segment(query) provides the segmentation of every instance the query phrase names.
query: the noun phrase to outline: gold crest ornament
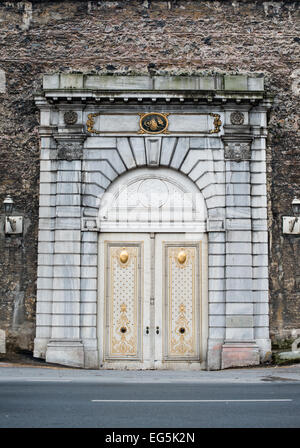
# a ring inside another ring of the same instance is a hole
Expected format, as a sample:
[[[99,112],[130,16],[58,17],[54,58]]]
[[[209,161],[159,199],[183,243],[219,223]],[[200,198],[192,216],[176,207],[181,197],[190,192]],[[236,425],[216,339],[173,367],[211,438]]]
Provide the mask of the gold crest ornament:
[[[169,124],[167,116],[170,114],[168,113],[158,113],[152,112],[154,113],[139,113],[140,119],[140,127],[139,134],[146,134],[144,133],[153,134],[158,134],[162,133],[167,134],[168,132],[168,126]]]

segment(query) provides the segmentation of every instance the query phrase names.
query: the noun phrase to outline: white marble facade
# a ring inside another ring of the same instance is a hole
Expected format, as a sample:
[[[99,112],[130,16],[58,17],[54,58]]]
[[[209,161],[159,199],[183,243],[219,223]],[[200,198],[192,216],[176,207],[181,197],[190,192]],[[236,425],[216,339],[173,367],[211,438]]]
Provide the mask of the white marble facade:
[[[267,112],[271,105],[264,89],[263,78],[242,76],[182,77],[110,76],[55,74],[44,76],[43,92],[35,97],[40,111],[40,136],[41,142],[37,317],[34,355],[55,363],[88,368],[100,368],[101,338],[98,333],[99,312],[98,243],[100,232],[203,232],[207,237],[207,325],[205,351],[202,355],[202,367],[212,369],[259,364],[270,353],[268,287],[268,243],[267,220],[266,165]],[[199,203],[187,218],[175,214],[171,224],[161,219],[150,225],[145,217],[138,230],[133,223],[115,221],[108,194],[116,190],[118,184],[131,183],[136,190],[157,188],[158,196],[164,197],[164,187],[157,184],[160,180],[173,185],[172,175],[182,178],[182,191],[188,194],[188,189],[199,192]],[[168,133],[140,133],[140,112],[168,114]],[[147,178],[151,184],[139,186]]]

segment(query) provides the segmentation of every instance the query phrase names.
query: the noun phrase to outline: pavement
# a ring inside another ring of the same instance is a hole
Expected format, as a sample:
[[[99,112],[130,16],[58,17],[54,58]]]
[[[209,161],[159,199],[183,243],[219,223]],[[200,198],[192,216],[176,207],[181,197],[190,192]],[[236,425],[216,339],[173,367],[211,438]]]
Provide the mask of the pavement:
[[[51,364],[25,356],[0,357],[0,428],[99,428],[103,430],[101,442],[107,442],[106,437],[118,434],[113,428],[154,428],[167,428],[168,435],[171,427],[177,433],[177,428],[300,428],[300,364],[229,369],[217,371],[162,370],[92,370],[66,367]],[[149,442],[147,434],[137,432],[140,436],[140,441]],[[195,442],[199,445],[203,435],[196,433],[197,438]],[[154,430],[153,437],[161,437],[162,432]]]
[[[40,359],[35,359],[29,354],[13,354],[8,356],[2,355],[0,358],[0,380],[9,378],[17,380],[19,379],[42,378],[78,381],[117,382],[136,383],[134,382],[148,383],[197,382],[252,383],[281,382],[300,382],[300,364],[295,364],[280,366],[273,365],[242,368],[235,368],[216,371],[160,370],[93,370],[68,367],[47,363]]]

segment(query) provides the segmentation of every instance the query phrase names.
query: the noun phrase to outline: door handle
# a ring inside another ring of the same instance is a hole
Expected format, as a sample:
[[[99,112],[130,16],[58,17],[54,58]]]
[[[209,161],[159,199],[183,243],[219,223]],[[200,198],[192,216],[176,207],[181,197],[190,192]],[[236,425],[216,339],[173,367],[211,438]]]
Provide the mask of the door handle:
[[[156,334],[159,334],[159,327],[157,325],[156,330]]]
[[[147,326],[146,329],[146,334],[149,334],[149,326]]]

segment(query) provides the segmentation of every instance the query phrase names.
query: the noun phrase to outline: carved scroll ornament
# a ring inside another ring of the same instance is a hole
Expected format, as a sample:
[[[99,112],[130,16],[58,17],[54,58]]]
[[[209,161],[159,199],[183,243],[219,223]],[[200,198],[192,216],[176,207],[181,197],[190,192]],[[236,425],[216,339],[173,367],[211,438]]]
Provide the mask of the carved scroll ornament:
[[[214,123],[213,121],[214,127],[214,129],[210,130],[209,133],[218,133],[220,132],[220,128],[222,124],[222,122],[220,118],[220,114],[209,113],[209,116],[212,116],[214,119]]]

